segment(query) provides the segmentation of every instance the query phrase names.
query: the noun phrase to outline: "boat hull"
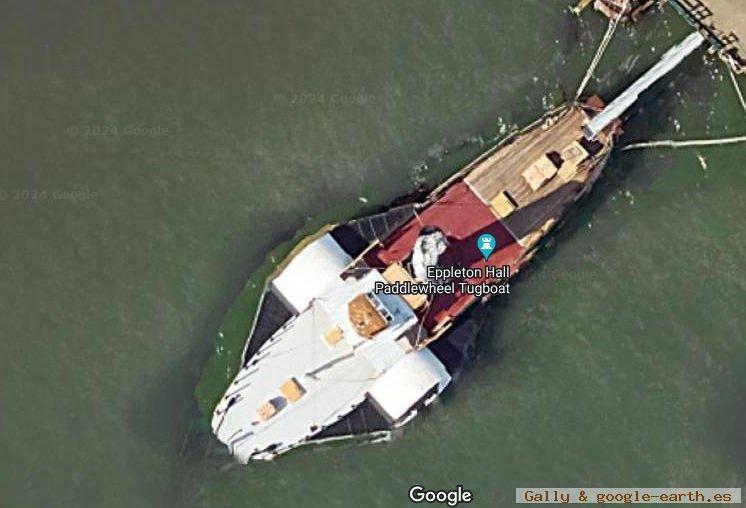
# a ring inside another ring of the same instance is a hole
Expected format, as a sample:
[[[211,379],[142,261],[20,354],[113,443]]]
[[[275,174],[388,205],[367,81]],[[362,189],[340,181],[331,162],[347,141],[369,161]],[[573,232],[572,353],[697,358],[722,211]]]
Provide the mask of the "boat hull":
[[[486,302],[492,297],[461,294],[429,298],[427,308],[410,308],[411,315],[393,340],[406,352],[400,359],[368,355],[374,366],[370,374],[374,380],[349,392],[343,409],[308,421],[305,429],[270,445],[256,436],[283,422],[302,411],[294,406],[265,422],[254,418],[253,429],[244,428],[249,409],[233,410],[251,398],[264,376],[255,374],[283,344],[290,341],[299,320],[342,287],[361,283],[361,273],[384,278],[390,266],[408,266],[414,243],[423,227],[434,227],[444,231],[450,243],[446,252],[454,265],[476,267],[505,266],[510,268],[502,278],[482,277],[469,283],[506,284],[533,256],[542,241],[575,202],[588,194],[603,170],[621,128],[617,122],[593,143],[582,139],[582,127],[603,105],[594,100],[582,105],[571,105],[553,110],[523,130],[514,133],[461,169],[421,202],[401,203],[377,213],[325,228],[303,240],[268,279],[242,356],[243,367],[213,413],[213,431],[242,463],[254,459],[268,460],[303,444],[363,436],[371,440],[386,439],[439,397],[467,360],[479,326],[467,316],[476,304]],[[488,231],[498,240],[498,247],[488,260],[473,257],[475,235]],[[315,281],[302,288],[291,283],[305,273]],[[410,395],[395,394],[398,386],[414,386]],[[307,376],[300,384],[315,387],[319,379]],[[552,174],[536,186],[536,181],[547,169]],[[414,379],[426,372],[426,384]],[[312,329],[304,333],[322,336],[321,331]],[[344,361],[356,356],[354,346]],[[369,363],[360,363],[359,369],[367,368]],[[292,379],[301,379],[297,369]],[[286,368],[278,362],[274,370]],[[506,212],[505,198],[512,209]],[[327,364],[343,361],[336,357]],[[287,377],[294,373],[289,364]],[[411,326],[413,315],[418,325]]]

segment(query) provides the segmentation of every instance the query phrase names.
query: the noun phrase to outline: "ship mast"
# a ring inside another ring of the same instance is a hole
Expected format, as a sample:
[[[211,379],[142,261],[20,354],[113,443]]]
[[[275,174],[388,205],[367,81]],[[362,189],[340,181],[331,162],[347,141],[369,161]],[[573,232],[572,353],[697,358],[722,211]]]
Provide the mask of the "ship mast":
[[[666,52],[658,63],[651,68],[582,128],[585,136],[589,139],[595,139],[597,135],[635,103],[641,94],[656,82],[674,69],[688,56],[703,44],[705,38],[698,32],[694,32],[683,41]]]

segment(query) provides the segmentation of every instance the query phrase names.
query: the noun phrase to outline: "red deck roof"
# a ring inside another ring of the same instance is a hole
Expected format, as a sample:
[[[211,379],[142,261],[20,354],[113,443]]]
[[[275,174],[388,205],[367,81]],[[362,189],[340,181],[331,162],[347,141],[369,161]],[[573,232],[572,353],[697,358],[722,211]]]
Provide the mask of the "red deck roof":
[[[438,261],[441,266],[477,267],[510,265],[512,273],[517,267],[518,260],[524,249],[494,214],[489,205],[485,204],[465,183],[459,182],[448,189],[445,194],[396,232],[381,246],[367,254],[366,261],[373,267],[383,267],[395,262],[401,262],[410,256],[415,242],[424,226],[435,226],[442,230],[449,240],[448,248]],[[457,293],[450,295],[434,295],[423,321],[426,328],[431,330],[437,325],[460,314],[475,298],[471,295],[458,293],[458,284],[456,284]],[[498,247],[486,262],[476,245],[477,238],[484,233],[490,233],[496,238]],[[467,282],[480,283],[487,279],[471,279]]]

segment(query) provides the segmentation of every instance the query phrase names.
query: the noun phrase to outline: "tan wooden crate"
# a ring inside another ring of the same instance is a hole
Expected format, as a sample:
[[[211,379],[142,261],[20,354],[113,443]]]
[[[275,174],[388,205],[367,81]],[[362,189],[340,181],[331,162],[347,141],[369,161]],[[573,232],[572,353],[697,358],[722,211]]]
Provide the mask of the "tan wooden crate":
[[[393,263],[386,268],[382,274],[383,278],[390,283],[401,282],[414,282],[413,278],[405,268],[400,263]],[[406,294],[401,296],[412,309],[416,310],[422,307],[427,301],[427,296],[423,294]]]
[[[298,401],[305,393],[305,390],[299,383],[295,378],[291,378],[282,385],[281,384],[280,390],[283,395],[290,403]]]
[[[267,421],[272,417],[278,412],[278,408],[274,404],[272,401],[267,401],[258,408],[257,413],[261,421]]]
[[[511,214],[516,208],[516,207],[504,191],[498,194],[492,199],[490,203],[492,208],[496,215],[500,218],[505,218]]]
[[[325,342],[331,347],[333,347],[343,340],[344,335],[343,331],[339,326],[335,326],[326,332],[323,337]]]

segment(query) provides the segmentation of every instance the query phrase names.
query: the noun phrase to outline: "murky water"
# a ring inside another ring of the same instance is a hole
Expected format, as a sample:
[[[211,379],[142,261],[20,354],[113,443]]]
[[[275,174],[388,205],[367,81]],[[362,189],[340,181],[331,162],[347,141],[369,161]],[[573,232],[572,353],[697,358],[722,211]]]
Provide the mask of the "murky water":
[[[462,484],[474,492],[477,506],[511,506],[516,486],[743,486],[746,470],[743,421],[746,416],[746,339],[743,307],[746,295],[745,147],[617,153],[593,196],[579,207],[514,288],[510,299],[494,304],[474,362],[436,408],[414,422],[400,438],[386,445],[318,447],[297,451],[271,464],[237,468],[205,430],[192,395],[226,309],[270,249],[334,205],[360,211],[409,191],[416,181],[438,182],[508,128],[526,124],[573,94],[606,24],[591,12],[578,21],[566,12],[567,0],[330,2],[80,2],[75,6],[30,1],[5,3],[0,18],[0,119],[3,128],[0,191],[2,340],[0,344],[0,491],[6,507],[256,506],[406,506],[406,489],[416,482],[436,489]],[[746,132],[746,121],[722,66],[697,54],[647,96],[626,127],[625,141],[729,135]],[[609,98],[689,31],[671,12],[651,15],[635,28],[619,32],[589,89]]]

